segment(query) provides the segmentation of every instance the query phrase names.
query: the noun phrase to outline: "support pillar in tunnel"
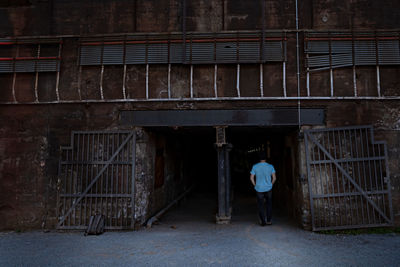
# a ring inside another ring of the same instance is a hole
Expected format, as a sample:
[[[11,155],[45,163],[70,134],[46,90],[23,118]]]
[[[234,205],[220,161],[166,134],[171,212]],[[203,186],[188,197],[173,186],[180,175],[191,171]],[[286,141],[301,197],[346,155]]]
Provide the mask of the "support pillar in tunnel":
[[[225,127],[216,127],[217,134],[217,138],[216,147],[218,158],[218,212],[216,216],[216,220],[217,224],[226,224],[230,223],[231,219],[231,180],[230,165],[229,154],[232,148],[231,144],[226,143],[225,136]]]

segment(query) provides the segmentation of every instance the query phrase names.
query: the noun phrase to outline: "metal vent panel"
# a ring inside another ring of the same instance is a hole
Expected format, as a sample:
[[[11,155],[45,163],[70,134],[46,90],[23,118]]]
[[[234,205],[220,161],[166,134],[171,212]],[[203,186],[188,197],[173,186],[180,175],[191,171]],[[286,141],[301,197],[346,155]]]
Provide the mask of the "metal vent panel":
[[[260,43],[258,42],[239,42],[239,61],[243,63],[248,62],[252,62],[260,60]]]
[[[214,43],[192,43],[191,50],[191,62],[195,64],[198,63],[207,63],[214,62]]]
[[[123,59],[124,49],[123,45],[106,45],[104,46],[103,55],[103,64],[106,65],[114,65],[123,64]]]
[[[101,46],[81,46],[80,55],[80,65],[100,65],[101,63],[101,54],[102,50]]]
[[[145,64],[146,62],[146,45],[144,44],[127,44],[126,47],[126,56],[125,63],[128,64]]]
[[[218,42],[216,45],[216,58],[217,62],[232,63],[238,62],[237,61],[237,50],[236,43],[234,42]]]
[[[148,46],[148,62],[146,63],[153,64],[160,64],[168,62],[168,44],[152,44]]]
[[[0,61],[0,73],[12,73],[13,71],[13,61]]]

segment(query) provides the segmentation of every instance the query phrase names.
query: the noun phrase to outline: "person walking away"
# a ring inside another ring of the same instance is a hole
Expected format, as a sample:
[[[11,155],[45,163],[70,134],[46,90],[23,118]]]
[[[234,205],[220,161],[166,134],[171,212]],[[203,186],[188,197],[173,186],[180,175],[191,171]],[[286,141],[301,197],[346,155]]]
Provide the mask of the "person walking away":
[[[260,152],[259,157],[260,162],[254,165],[253,166],[250,173],[250,180],[253,185],[256,192],[257,197],[257,201],[258,211],[261,226],[270,225],[272,224],[272,188],[276,180],[276,175],[274,167],[270,164],[266,162],[266,156],[265,152]],[[266,208],[264,207],[266,203]]]

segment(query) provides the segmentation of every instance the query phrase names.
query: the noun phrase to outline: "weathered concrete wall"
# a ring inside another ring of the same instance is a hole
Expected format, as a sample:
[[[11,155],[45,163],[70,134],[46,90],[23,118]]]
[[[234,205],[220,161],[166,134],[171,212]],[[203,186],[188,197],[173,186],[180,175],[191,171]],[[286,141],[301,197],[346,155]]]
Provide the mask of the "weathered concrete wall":
[[[50,0],[46,1],[33,0],[25,1],[6,1],[0,4],[0,36],[67,35],[72,34],[80,35],[116,33],[147,32],[170,32],[182,30],[183,0],[165,0],[161,1],[151,0],[119,1],[111,0],[91,1],[87,0],[79,1]],[[399,1],[387,1],[383,4],[373,0],[361,0],[347,1],[343,0],[327,1],[306,0],[299,2],[299,16],[300,28],[321,29],[394,29],[399,28],[398,12],[400,5]],[[186,13],[187,17],[186,26],[188,31],[207,31],[214,32],[226,30],[253,30],[262,28],[262,1],[221,0],[219,1],[207,0],[186,1]],[[268,0],[264,2],[265,14],[265,29],[295,29],[295,1]]]
[[[131,103],[127,104],[99,103],[95,104],[27,105],[1,105],[0,156],[0,229],[30,227],[39,228],[45,220],[51,225],[55,220],[55,200],[59,145],[69,145],[71,130],[91,130],[122,129],[118,123],[119,109],[203,109],[264,108],[268,106],[298,106],[292,101],[273,102],[264,101],[216,102]],[[183,2],[179,0],[151,1],[147,0],[125,1],[106,0],[98,1],[31,0],[0,2],[0,36],[79,35],[144,32],[171,32],[182,31]],[[394,210],[396,223],[400,225],[400,164],[399,160],[400,128],[400,109],[397,101],[310,101],[302,101],[302,106],[326,108],[326,127],[372,124],[375,128],[376,140],[387,140]],[[321,30],[334,29],[400,29],[399,1],[388,1],[383,4],[375,0],[333,1],[320,1],[308,0],[299,2],[300,28]],[[229,30],[262,30],[262,1],[222,0],[194,0],[186,2],[186,30],[213,32]],[[137,147],[137,190],[137,220],[141,222],[167,202],[179,191],[172,176],[177,174],[173,167],[175,147],[165,147],[165,186],[154,191],[154,159],[157,138],[151,133],[140,131]],[[79,81],[78,52],[78,37],[63,38],[60,83],[59,90],[61,100],[100,99],[99,81],[100,67],[84,67]],[[265,29],[295,29],[295,1],[270,0],[265,2]],[[126,88],[127,98],[145,98],[145,65],[131,65],[127,67]],[[106,66],[104,72],[104,98],[109,99],[122,98],[123,66]],[[194,97],[213,96],[213,80],[214,66],[194,66]],[[264,96],[282,96],[282,64],[264,64]],[[236,65],[220,65],[218,69],[217,84],[220,96],[236,96]],[[189,97],[190,67],[174,65],[171,71],[172,97]],[[357,89],[360,96],[377,95],[376,69],[372,67],[359,67],[357,71]],[[166,97],[167,66],[152,65],[149,72],[150,97]],[[258,94],[260,80],[257,65],[241,65],[242,76],[240,81],[243,97]],[[381,86],[383,95],[400,95],[400,69],[396,67],[381,67]],[[288,36],[287,96],[297,96],[295,39],[293,34]],[[17,74],[15,88],[17,101],[22,102],[34,102],[34,74]],[[309,201],[307,184],[296,178],[294,188],[302,188],[299,194],[292,197],[300,203],[297,209],[304,226],[309,225]],[[54,74],[39,73],[38,97],[40,101],[56,101]],[[351,95],[353,91],[351,70],[334,70],[335,95]],[[329,72],[312,73],[310,81],[312,95],[330,95]],[[0,98],[2,102],[12,101],[13,74],[0,74]],[[298,174],[305,175],[303,142],[299,142],[300,150],[291,152],[299,155]],[[306,95],[306,81],[301,56],[301,94]],[[11,56],[7,52],[0,57]]]
[[[180,103],[160,103],[150,106],[146,103],[128,104],[116,104],[110,103],[96,104],[30,105],[3,105],[0,120],[4,122],[0,132],[1,147],[0,156],[0,211],[2,219],[0,229],[26,227],[39,228],[46,217],[49,228],[55,221],[56,185],[58,170],[59,145],[69,145],[71,130],[91,130],[122,129],[119,125],[119,110],[126,109],[195,109],[261,108],[265,107],[266,102],[213,102],[191,103],[183,107]],[[376,140],[385,140],[388,144],[389,167],[391,176],[392,196],[396,224],[400,224],[400,167],[398,154],[400,139],[399,110],[397,101],[380,101],[344,102],[314,102],[302,103],[303,106],[326,107],[326,127],[350,125],[363,125],[370,124],[375,127]],[[154,191],[154,171],[155,139],[154,134],[144,132],[138,135],[137,154],[137,192],[141,192],[137,196],[137,219],[141,222],[178,194],[182,184],[178,186],[173,177],[177,173],[174,167],[178,143],[165,139],[165,187],[159,190],[160,194]],[[307,226],[309,213],[307,206],[309,201],[307,184],[299,182],[294,188],[302,188],[303,197],[298,199],[301,204],[303,225]],[[300,161],[298,175],[306,175],[304,162]],[[290,106],[297,103],[278,103],[274,102],[267,105]],[[299,160],[305,159],[300,149]],[[155,192],[153,199],[150,192]],[[297,176],[295,181],[300,181]],[[300,148],[304,144],[300,142]]]

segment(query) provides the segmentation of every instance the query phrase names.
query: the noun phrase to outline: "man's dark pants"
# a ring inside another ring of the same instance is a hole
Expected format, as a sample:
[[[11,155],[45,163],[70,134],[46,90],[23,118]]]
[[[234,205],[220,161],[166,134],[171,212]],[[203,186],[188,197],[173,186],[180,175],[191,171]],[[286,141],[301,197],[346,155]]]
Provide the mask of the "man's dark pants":
[[[272,189],[266,192],[257,192],[257,200],[259,216],[261,221],[261,223],[270,222],[271,222],[272,216]],[[266,215],[267,217],[265,218],[265,210],[267,214]],[[265,207],[265,201],[266,203],[266,210]]]

